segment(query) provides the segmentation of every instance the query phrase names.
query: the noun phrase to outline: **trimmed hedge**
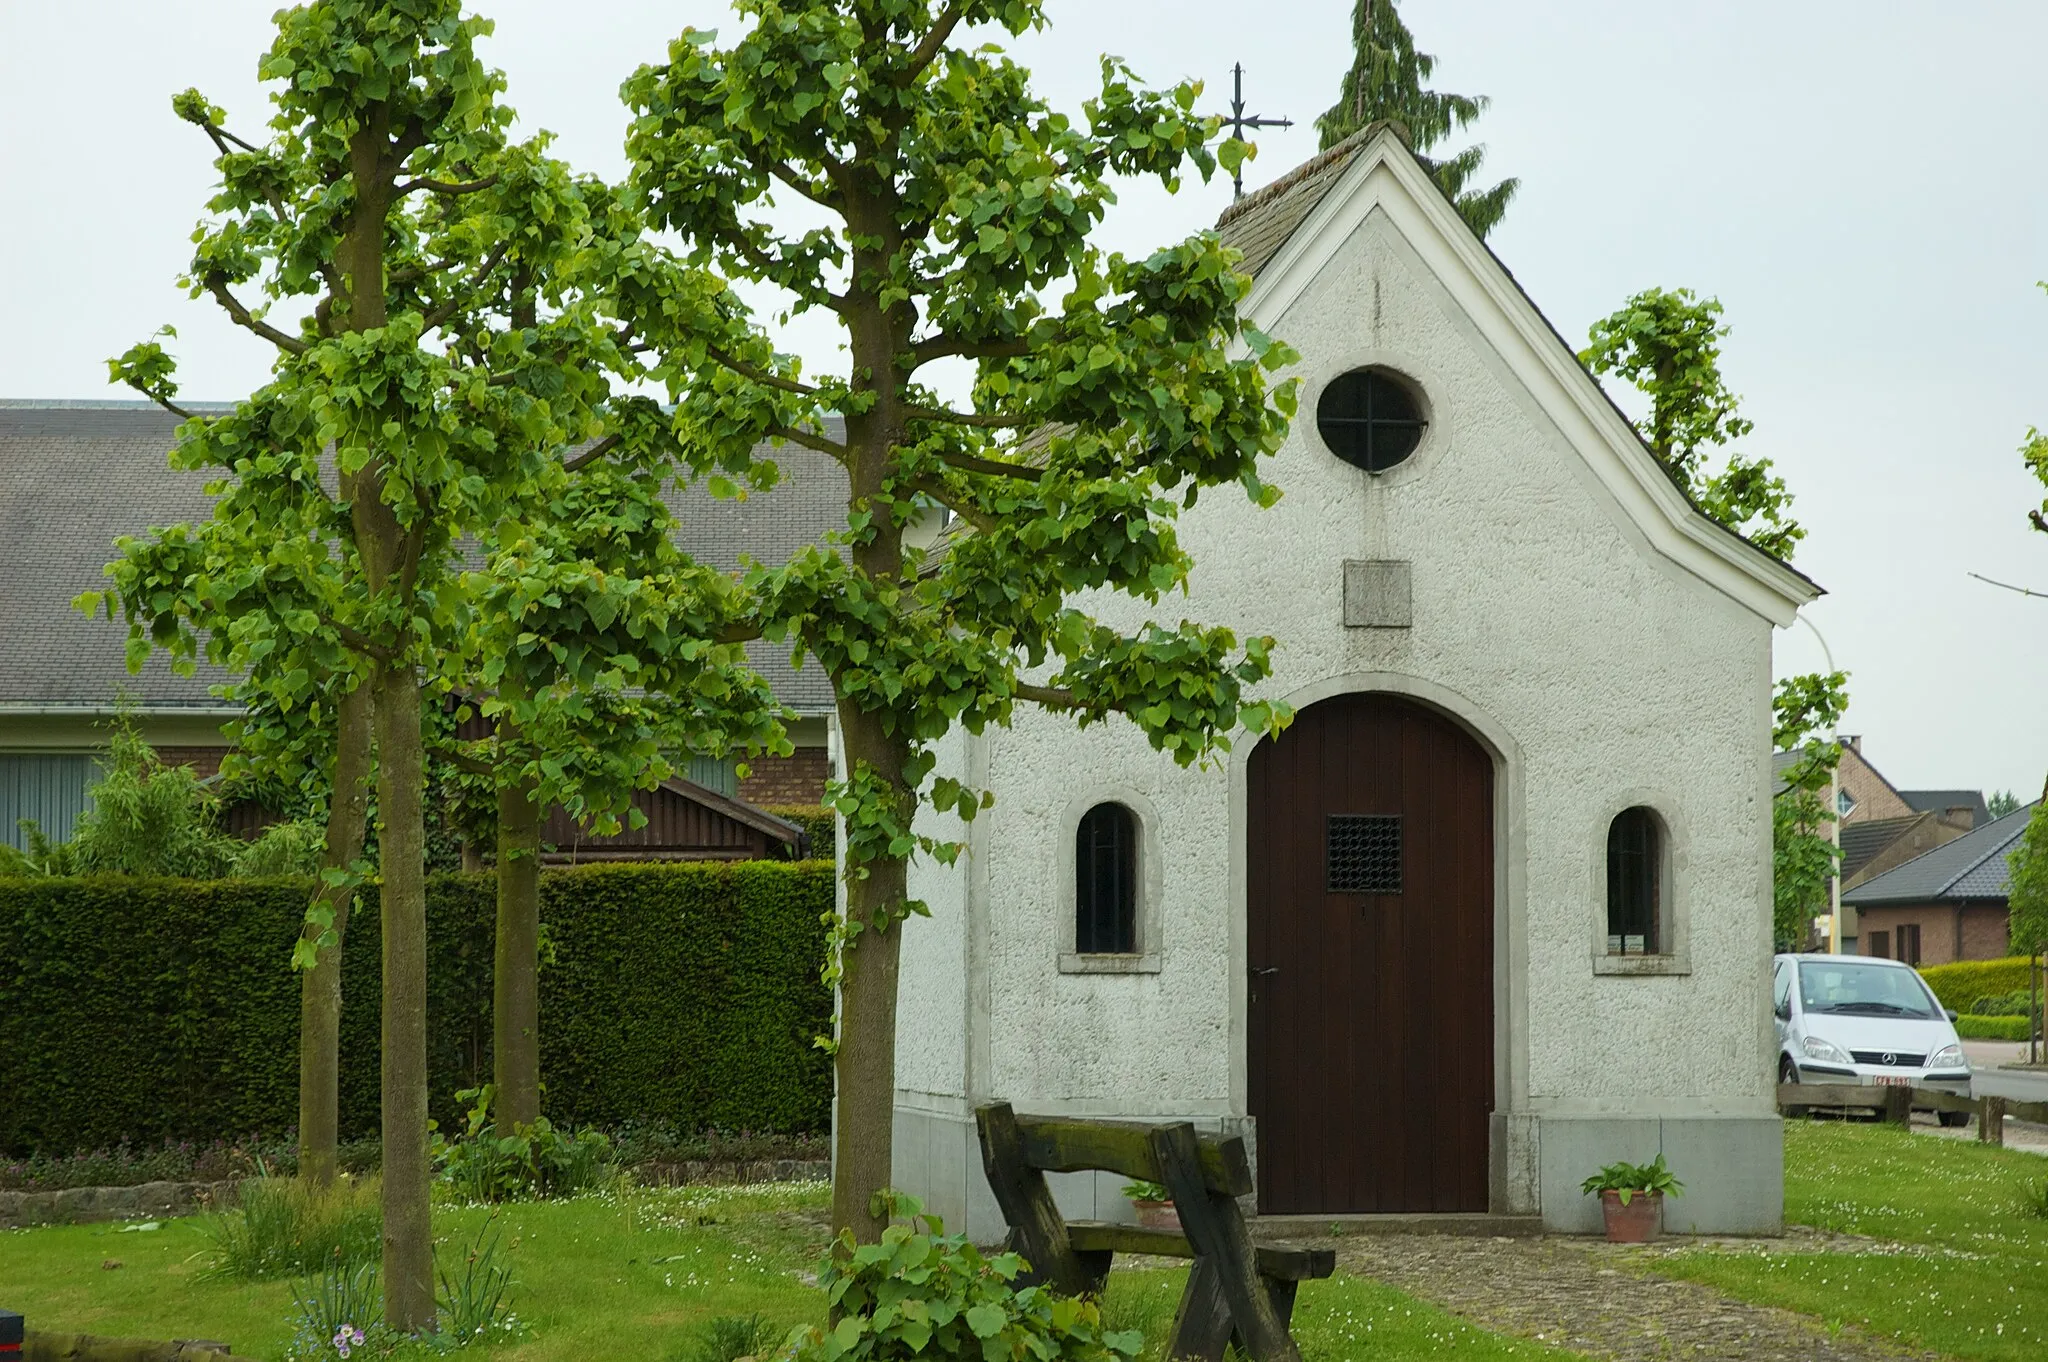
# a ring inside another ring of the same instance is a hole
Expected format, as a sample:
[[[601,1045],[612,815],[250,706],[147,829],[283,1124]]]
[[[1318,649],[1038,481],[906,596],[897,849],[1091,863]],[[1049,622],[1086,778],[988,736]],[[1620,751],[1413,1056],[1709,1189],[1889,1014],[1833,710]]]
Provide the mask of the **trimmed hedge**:
[[[96,1146],[282,1132],[296,1123],[299,981],[287,964],[309,891],[302,881],[184,881],[101,877],[0,881],[0,1152],[63,1154]],[[831,997],[819,977],[834,886],[831,865],[815,861],[606,865],[543,872],[542,1077],[549,1117],[566,1125],[658,1119],[679,1128],[811,1132],[829,1123],[830,1062],[812,1041],[829,1028]],[[489,873],[429,877],[429,1101],[445,1129],[458,1122],[453,1094],[488,1076],[495,884]],[[339,1113],[344,1140],[377,1132],[379,1088],[379,931],[374,891],[367,891],[351,919],[344,949]]]
[[[2024,1041],[2028,1040],[2029,1022],[2025,1016],[1992,1016],[1960,1013],[1954,1025],[1960,1038],[2011,1041]]]
[[[2029,986],[2027,956],[1989,960],[1965,961],[1925,967],[1919,971],[1945,1007],[1965,1011],[1982,996],[2027,993]]]
[[[811,855],[816,859],[833,860],[837,836],[837,812],[827,805],[773,805],[763,806],[763,811],[802,826],[808,835]]]

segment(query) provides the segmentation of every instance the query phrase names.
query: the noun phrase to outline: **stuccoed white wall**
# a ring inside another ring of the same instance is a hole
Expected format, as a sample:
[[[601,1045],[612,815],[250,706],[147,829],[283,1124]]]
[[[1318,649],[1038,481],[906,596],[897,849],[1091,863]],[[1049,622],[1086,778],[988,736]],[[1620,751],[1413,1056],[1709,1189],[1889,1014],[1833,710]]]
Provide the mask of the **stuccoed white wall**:
[[[922,856],[913,862],[908,873],[908,895],[927,904],[931,917],[913,917],[905,925],[900,968],[896,1083],[906,1105],[958,1112],[966,1090],[967,941],[966,856],[951,868]],[[936,773],[966,779],[973,738],[957,729],[935,745]],[[927,808],[919,812],[917,831],[941,841],[967,843],[969,828],[953,814],[937,815]]]
[[[1190,599],[1161,602],[1158,620],[1197,619],[1279,639],[1271,696],[1318,696],[1361,676],[1404,678],[1500,740],[1501,900],[1500,1111],[1760,1115],[1772,1077],[1763,1002],[1769,948],[1769,623],[1654,551],[1386,216],[1374,214],[1283,316],[1261,321],[1302,353],[1302,418],[1266,475],[1286,493],[1275,510],[1258,512],[1234,489],[1213,490],[1181,523],[1196,564]],[[931,892],[938,921],[912,923],[905,963],[904,1087],[967,1078],[936,1058],[935,1037],[983,1026],[988,1064],[971,1095],[1007,1097],[1030,1109],[1149,1115],[1243,1114],[1242,1052],[1231,1038],[1241,1004],[1233,948],[1243,909],[1229,809],[1244,750],[1219,769],[1183,772],[1123,722],[1079,732],[1058,716],[1021,712],[1016,729],[987,738],[985,765],[1000,802],[982,822],[987,984],[983,1015],[964,1012],[965,935]],[[1157,809],[1164,860],[1156,975],[1063,975],[1056,966],[1071,894],[1054,873],[1076,807],[1117,786],[1138,790]],[[1594,974],[1604,935],[1604,844],[1612,814],[1637,801],[1657,806],[1673,832],[1672,882],[1687,973],[1647,978]],[[1409,373],[1428,395],[1432,427],[1418,453],[1377,479],[1331,457],[1314,432],[1313,406],[1325,380],[1367,362]],[[1342,561],[1356,558],[1412,561],[1415,623],[1408,631],[1342,628]],[[1137,624],[1143,607],[1109,596],[1086,603],[1110,623]]]

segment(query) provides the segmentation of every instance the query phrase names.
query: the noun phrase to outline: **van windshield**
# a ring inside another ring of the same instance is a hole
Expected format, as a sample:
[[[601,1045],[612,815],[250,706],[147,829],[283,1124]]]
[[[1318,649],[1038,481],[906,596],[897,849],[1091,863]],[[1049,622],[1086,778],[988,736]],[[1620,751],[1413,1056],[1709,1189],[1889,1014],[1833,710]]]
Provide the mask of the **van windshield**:
[[[1799,974],[1803,1010],[1810,1012],[1931,1019],[1941,1014],[1915,971],[1904,967],[1846,961],[1800,961]]]

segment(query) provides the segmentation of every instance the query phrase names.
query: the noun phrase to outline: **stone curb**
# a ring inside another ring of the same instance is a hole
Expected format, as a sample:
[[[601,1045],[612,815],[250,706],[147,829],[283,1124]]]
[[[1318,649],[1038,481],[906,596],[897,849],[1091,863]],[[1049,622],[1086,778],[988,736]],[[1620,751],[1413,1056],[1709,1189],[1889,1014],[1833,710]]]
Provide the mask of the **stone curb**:
[[[0,1229],[186,1215],[233,1206],[238,1202],[240,1179],[218,1182],[153,1182],[134,1186],[74,1188],[50,1192],[0,1191]],[[829,1180],[831,1164],[826,1160],[782,1160],[747,1161],[697,1160],[642,1164],[632,1170],[641,1181],[650,1185],[733,1184]]]
[[[142,1217],[177,1216],[233,1205],[238,1199],[239,1179],[219,1182],[183,1182],[161,1181],[123,1187],[88,1187],[49,1192],[0,1191],[0,1229],[41,1225],[86,1223]]]

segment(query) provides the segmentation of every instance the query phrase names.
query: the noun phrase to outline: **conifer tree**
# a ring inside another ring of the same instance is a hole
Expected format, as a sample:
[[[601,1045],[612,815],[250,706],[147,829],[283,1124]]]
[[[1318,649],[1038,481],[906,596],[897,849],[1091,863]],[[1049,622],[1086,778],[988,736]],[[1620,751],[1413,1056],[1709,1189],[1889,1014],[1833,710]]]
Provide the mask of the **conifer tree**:
[[[1490,103],[1487,96],[1468,96],[1428,89],[1437,58],[1417,50],[1412,35],[1398,13],[1396,0],[1355,0],[1353,12],[1354,62],[1343,78],[1338,100],[1315,121],[1325,150],[1374,122],[1389,121],[1401,124],[1419,161],[1476,234],[1483,238],[1501,221],[1520,183],[1512,177],[1483,190],[1470,187],[1484,159],[1484,146],[1476,144],[1441,159],[1428,153],[1479,119]]]

